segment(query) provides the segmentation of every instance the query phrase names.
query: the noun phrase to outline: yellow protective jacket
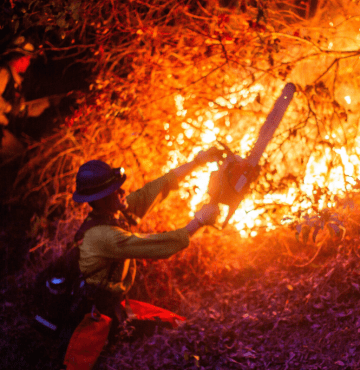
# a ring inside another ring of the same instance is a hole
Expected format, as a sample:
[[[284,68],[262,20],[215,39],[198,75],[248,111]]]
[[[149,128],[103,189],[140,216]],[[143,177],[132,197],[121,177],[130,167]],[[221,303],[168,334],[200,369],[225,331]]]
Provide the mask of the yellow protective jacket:
[[[152,234],[148,235],[132,233],[119,226],[103,224],[92,227],[85,232],[82,240],[79,245],[80,253],[79,266],[83,274],[87,275],[103,266],[104,268],[88,278],[87,283],[94,285],[103,282],[106,289],[118,293],[127,293],[134,282],[136,271],[136,258],[152,258],[156,259],[167,258],[185,248],[189,245],[189,234],[186,228],[179,229],[159,234]],[[165,199],[169,191],[178,187],[177,180],[174,174],[171,172],[147,184],[142,188],[128,195],[127,200],[129,206],[128,212],[142,218],[150,211],[155,204]],[[106,283],[110,268],[114,261],[118,262],[110,280]]]

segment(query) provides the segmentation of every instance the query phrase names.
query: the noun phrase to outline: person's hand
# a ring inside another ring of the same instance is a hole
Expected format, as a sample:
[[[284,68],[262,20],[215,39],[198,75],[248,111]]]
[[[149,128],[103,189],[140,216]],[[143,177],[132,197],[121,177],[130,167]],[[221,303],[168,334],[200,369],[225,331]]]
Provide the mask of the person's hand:
[[[195,162],[200,165],[203,165],[207,163],[207,162],[211,162],[218,161],[222,159],[223,150],[221,150],[215,147],[213,147],[205,151],[200,151],[195,158]]]
[[[219,208],[217,204],[205,204],[199,211],[195,213],[195,217],[201,225],[214,225],[216,222],[217,218],[220,214],[220,212]]]

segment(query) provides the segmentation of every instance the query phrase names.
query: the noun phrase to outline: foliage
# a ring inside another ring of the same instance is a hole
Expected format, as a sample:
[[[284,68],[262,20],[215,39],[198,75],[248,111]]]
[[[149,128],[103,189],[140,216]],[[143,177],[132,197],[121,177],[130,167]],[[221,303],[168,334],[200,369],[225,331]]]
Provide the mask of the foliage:
[[[324,4],[310,20],[301,18],[291,3],[266,2],[262,5],[230,8],[216,2],[174,1],[64,1],[26,0],[7,3],[7,12],[11,15],[7,24],[13,35],[28,34],[33,37],[39,52],[59,58],[75,58],[77,63],[91,66],[92,74],[89,78],[90,90],[79,92],[76,111],[52,135],[29,144],[26,163],[19,173],[10,202],[28,202],[34,209],[34,224],[28,235],[37,237],[31,252],[41,258],[47,250],[60,251],[71,238],[88,209],[74,204],[71,199],[78,167],[87,160],[97,158],[107,161],[114,166],[124,166],[128,173],[127,190],[132,191],[167,171],[171,167],[193,157],[195,151],[223,141],[242,157],[247,154],[264,120],[285,82],[292,81],[297,85],[297,93],[274,139],[262,160],[262,172],[249,197],[263,222],[259,234],[269,222],[276,226],[283,215],[292,214],[297,217],[311,211],[321,211],[326,204],[333,202],[336,192],[345,192],[358,176],[358,153],[357,149],[358,115],[356,108],[359,102],[356,90],[359,79],[348,77],[357,74],[359,52],[356,41],[357,33],[355,18],[356,4],[345,0],[334,11],[330,4]],[[187,199],[172,198],[144,221],[138,231],[159,232],[185,225],[189,218],[189,201],[196,191],[194,186]],[[313,218],[308,226],[322,230],[323,225],[338,226],[337,221],[325,221]],[[332,190],[334,179],[341,180],[340,186]],[[291,201],[282,199],[291,189]],[[345,97],[351,98],[351,104],[346,102]]]
[[[130,343],[124,339],[112,347],[108,346],[101,355],[99,369],[117,368],[136,369],[140,368],[205,369],[224,368],[228,369],[253,368],[281,369],[303,367],[310,369],[345,367],[356,370],[360,364],[357,354],[360,346],[358,336],[360,310],[357,303],[360,296],[360,277],[358,249],[360,217],[359,209],[357,204],[343,220],[347,235],[330,256],[319,258],[312,264],[298,269],[292,262],[298,262],[295,255],[289,255],[283,243],[289,243],[292,248],[296,247],[297,239],[285,226],[259,236],[237,242],[235,234],[216,235],[204,234],[195,239],[192,247],[166,261],[147,262],[148,266],[140,267],[140,274],[133,294],[135,298],[152,302],[162,307],[170,309],[186,317],[187,323],[176,330],[170,330]],[[30,326],[32,304],[29,300],[29,289],[21,278],[12,280],[9,275],[7,290],[1,285],[1,328],[4,335],[0,340],[3,355],[0,361],[2,368],[8,368],[15,361],[24,369],[55,368],[57,341],[43,337]],[[146,284],[150,295],[140,289]],[[225,236],[226,242],[222,246],[221,241]]]
[[[294,231],[281,226],[269,232],[263,225],[255,238],[242,239],[236,229],[230,227],[223,232],[206,229],[195,237],[188,249],[166,261],[140,261],[136,285],[131,292],[132,296],[173,310],[188,317],[190,322],[179,331],[117,348],[119,354],[106,359],[110,367],[145,368],[145,361],[158,368],[214,368],[214,364],[227,368],[288,368],[302,366],[309,368],[360,367],[354,353],[358,352],[358,311],[351,297],[359,298],[358,246],[360,218],[358,208],[325,212],[323,207],[334,201],[334,192],[346,192],[357,176],[358,88],[358,50],[355,13],[357,4],[345,0],[341,3],[324,2],[312,19],[302,19],[291,4],[267,1],[255,7],[246,2],[232,9],[216,2],[174,1],[75,1],[17,0],[6,2],[8,18],[1,14],[12,38],[20,34],[32,35],[39,52],[59,58],[75,58],[78,63],[91,66],[93,73],[89,78],[90,91],[79,92],[77,110],[51,135],[29,144],[26,163],[19,173],[11,201],[35,207],[29,237],[34,238],[25,273],[7,277],[2,308],[2,327],[11,340],[0,342],[7,354],[1,359],[6,364],[20,337],[25,343],[33,334],[41,356],[49,356],[50,349],[28,327],[29,308],[24,298],[34,273],[49,258],[47,252],[57,254],[72,237],[88,209],[74,204],[71,199],[78,167],[88,159],[104,159],[114,166],[125,166],[130,177],[126,184],[130,192],[167,171],[171,164],[183,163],[192,156],[194,148],[204,148],[215,143],[204,140],[209,131],[239,154],[245,156],[282,86],[288,81],[295,82],[298,92],[262,162],[262,172],[249,197],[265,222],[277,225],[284,214],[290,214],[298,218],[313,211],[298,228],[302,238],[296,240]],[[197,190],[189,188],[189,198],[180,200],[174,195],[144,220],[138,231],[159,232],[182,226],[189,220],[189,200]],[[296,190],[289,201],[277,196],[286,194],[289,188]],[[333,190],[334,178],[340,182],[340,187]],[[214,128],[205,122],[214,120]],[[20,342],[19,353],[24,353]]]
[[[333,15],[328,7],[320,8],[313,18],[306,20],[301,18],[291,4],[268,1],[264,7],[229,8],[213,3],[174,1],[127,2],[61,1],[34,0],[11,3],[10,12],[22,10],[21,24],[15,27],[12,20],[9,25],[14,33],[31,33],[37,40],[38,50],[44,54],[55,53],[57,58],[75,57],[77,62],[92,66],[93,75],[89,77],[90,91],[79,92],[78,108],[53,135],[29,146],[29,160],[19,174],[15,201],[35,199],[48,227],[58,217],[73,230],[72,220],[81,219],[86,211],[72,204],[70,195],[74,188],[74,178],[77,168],[88,159],[100,158],[115,166],[124,166],[133,175],[127,183],[128,190],[133,190],[166,171],[170,163],[182,163],[192,156],[194,148],[206,148],[220,140],[244,157],[285,81],[296,82],[298,92],[263,160],[260,181],[253,189],[252,198],[265,224],[270,221],[277,224],[282,215],[292,213],[298,216],[312,209],[317,211],[334,197],[334,193],[325,189],[333,180],[335,174],[343,178],[342,189],[348,187],[357,175],[357,168],[353,166],[350,173],[340,149],[345,145],[348,155],[356,159],[357,115],[353,109],[357,103],[357,96],[351,93],[357,86],[357,80],[348,78],[349,67],[356,73],[359,52],[352,43],[344,44],[341,32],[345,31],[355,39],[353,19],[345,17],[356,7],[346,2]],[[181,207],[175,200],[167,206],[178,211],[176,221],[169,219],[169,225],[187,222],[188,207]],[[290,188],[295,189],[294,207],[289,203],[275,200],[263,201],[265,195],[286,194]],[[56,246],[72,232],[64,230],[55,242]],[[324,160],[324,166],[318,175],[315,165],[316,160]],[[325,12],[333,18],[332,26],[321,17]],[[46,240],[54,238],[46,226],[43,233]],[[352,105],[346,104],[343,96],[350,92]],[[317,194],[306,190],[306,186],[320,189]],[[311,184],[303,186],[305,180],[312,176]],[[210,143],[205,136],[210,134],[215,135]],[[215,127],[211,129],[207,120],[212,120]]]
[[[312,239],[314,243],[318,234],[321,229],[322,231],[326,227],[330,233],[333,238],[335,236],[340,238],[344,236],[346,230],[344,229],[343,222],[339,220],[339,214],[335,213],[328,209],[324,209],[326,210],[321,211],[319,215],[311,216],[305,215],[303,222],[299,223],[296,227],[296,235],[298,239],[301,234],[303,243],[307,243],[312,230]]]

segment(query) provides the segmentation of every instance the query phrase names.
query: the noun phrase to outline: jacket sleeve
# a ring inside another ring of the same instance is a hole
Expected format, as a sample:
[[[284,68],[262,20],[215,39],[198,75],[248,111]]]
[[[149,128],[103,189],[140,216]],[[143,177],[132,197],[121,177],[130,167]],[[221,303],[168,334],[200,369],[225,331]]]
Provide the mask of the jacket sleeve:
[[[178,190],[178,184],[177,179],[173,172],[169,172],[169,173],[155,180],[148,183],[143,187],[135,192],[131,193],[126,197],[129,206],[128,211],[133,214],[140,218],[142,218],[158,203],[164,200],[168,195],[171,190]]]
[[[183,228],[163,233],[146,235],[144,234],[133,234],[115,226],[101,225],[92,228],[86,232],[83,244],[90,246],[84,249],[84,257],[92,258],[125,259],[147,258],[158,259],[165,259],[182,250],[189,245],[189,234],[186,228]]]

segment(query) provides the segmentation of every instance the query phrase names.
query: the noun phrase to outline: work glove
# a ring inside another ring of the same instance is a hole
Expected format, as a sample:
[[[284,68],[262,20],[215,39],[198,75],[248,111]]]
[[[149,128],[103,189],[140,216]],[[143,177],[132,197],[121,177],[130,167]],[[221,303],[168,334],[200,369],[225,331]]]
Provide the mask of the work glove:
[[[216,222],[217,218],[220,214],[220,212],[219,208],[217,204],[205,204],[200,210],[195,213],[195,217],[201,225],[214,225]]]
[[[195,158],[195,162],[200,165],[204,165],[208,162],[213,162],[218,161],[222,159],[223,150],[221,150],[215,147],[213,147],[205,151],[200,151]]]

